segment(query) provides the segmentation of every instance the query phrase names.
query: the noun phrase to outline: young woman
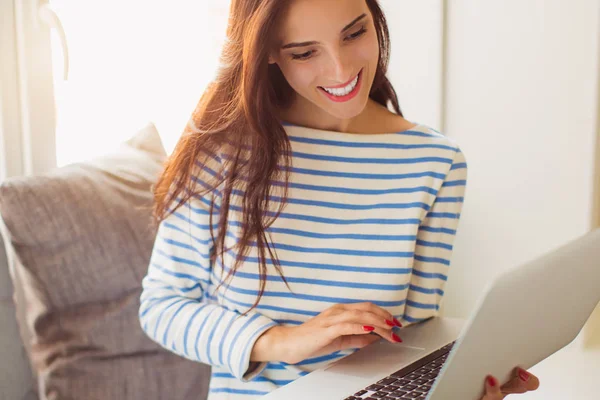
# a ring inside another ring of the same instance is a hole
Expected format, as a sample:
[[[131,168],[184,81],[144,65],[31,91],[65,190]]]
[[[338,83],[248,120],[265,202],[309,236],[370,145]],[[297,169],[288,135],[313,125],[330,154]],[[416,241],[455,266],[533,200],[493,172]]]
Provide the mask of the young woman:
[[[379,339],[400,342],[399,328],[437,315],[449,269],[452,247],[464,198],[467,170],[464,156],[453,141],[428,126],[404,120],[394,89],[386,77],[390,42],[385,18],[376,0],[232,0],[226,41],[217,77],[204,94],[155,188],[155,216],[160,225],[141,297],[140,324],[151,339],[185,358],[213,365],[209,399],[254,399]],[[484,383],[487,399],[499,399],[509,392],[522,392],[537,388],[537,378],[529,374],[519,378],[515,371],[515,378],[501,389],[492,376]]]

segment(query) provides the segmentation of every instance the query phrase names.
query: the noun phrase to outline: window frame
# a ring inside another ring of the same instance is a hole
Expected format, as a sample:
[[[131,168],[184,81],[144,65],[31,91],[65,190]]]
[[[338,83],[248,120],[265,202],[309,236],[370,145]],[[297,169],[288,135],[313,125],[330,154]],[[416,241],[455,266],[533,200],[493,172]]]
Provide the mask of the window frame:
[[[8,0],[0,3],[0,33],[4,40],[0,41],[0,58],[9,61],[2,64],[0,71],[0,180],[15,176],[39,174],[56,167],[56,107],[54,97],[54,92],[51,39],[51,30],[39,17],[38,11],[40,6],[48,4],[48,0]]]

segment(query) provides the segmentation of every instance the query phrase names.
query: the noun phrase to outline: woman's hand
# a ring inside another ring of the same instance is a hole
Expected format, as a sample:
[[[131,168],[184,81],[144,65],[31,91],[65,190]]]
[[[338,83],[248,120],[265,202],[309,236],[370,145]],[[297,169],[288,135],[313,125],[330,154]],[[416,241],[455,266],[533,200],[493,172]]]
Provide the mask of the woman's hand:
[[[513,372],[513,376],[510,380],[500,387],[498,381],[495,377],[491,376],[486,377],[485,388],[485,394],[482,398],[482,400],[500,400],[505,398],[509,394],[523,393],[536,390],[539,386],[539,381],[537,377],[518,367],[516,367]]]
[[[376,341],[382,337],[391,342],[398,342],[402,340],[391,330],[395,326],[402,326],[388,311],[372,303],[336,304],[299,326],[276,326],[266,331],[256,342],[251,354],[251,361],[282,361],[292,365],[309,358],[315,357],[350,348],[361,348]],[[371,331],[377,335],[370,335]]]

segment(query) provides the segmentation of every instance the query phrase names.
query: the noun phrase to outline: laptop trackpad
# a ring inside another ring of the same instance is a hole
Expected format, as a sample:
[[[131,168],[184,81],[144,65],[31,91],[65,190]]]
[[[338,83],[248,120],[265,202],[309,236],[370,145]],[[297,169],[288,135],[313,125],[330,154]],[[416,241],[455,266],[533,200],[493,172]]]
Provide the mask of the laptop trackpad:
[[[399,370],[402,366],[413,362],[425,356],[425,349],[416,347],[411,347],[404,345],[396,345],[388,342],[380,341],[337,362],[326,369],[327,373],[331,373],[338,374],[361,377],[381,376],[382,373],[386,373],[396,365]]]

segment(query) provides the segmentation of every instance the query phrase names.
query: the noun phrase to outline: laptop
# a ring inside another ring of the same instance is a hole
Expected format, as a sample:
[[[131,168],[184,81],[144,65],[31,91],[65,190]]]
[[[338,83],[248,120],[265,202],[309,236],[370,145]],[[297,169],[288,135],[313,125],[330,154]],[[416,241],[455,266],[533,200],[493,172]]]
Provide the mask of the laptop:
[[[391,343],[382,339],[338,361],[298,379],[262,397],[266,400],[336,400],[381,399],[480,400],[484,392],[484,381],[487,374],[493,375],[503,383],[511,378],[515,365],[527,370],[574,340],[600,300],[600,229],[596,229],[531,262],[504,272],[488,284],[468,320],[444,317],[434,317],[401,330],[402,343]]]

